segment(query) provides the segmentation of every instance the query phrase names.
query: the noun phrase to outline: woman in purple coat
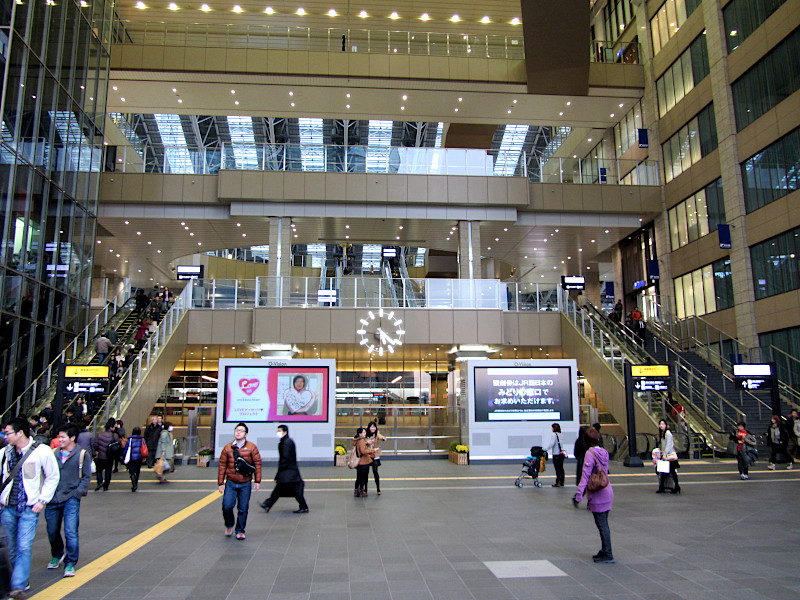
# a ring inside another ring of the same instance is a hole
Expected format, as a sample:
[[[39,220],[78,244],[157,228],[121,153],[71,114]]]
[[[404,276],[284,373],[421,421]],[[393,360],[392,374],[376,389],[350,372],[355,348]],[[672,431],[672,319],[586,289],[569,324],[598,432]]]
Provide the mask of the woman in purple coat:
[[[614,562],[608,522],[608,516],[613,504],[613,490],[610,482],[606,487],[592,491],[586,490],[591,475],[598,467],[608,473],[609,457],[607,451],[599,446],[600,436],[596,429],[589,427],[584,434],[584,439],[588,447],[585,457],[580,482],[573,503],[576,508],[586,492],[588,510],[592,512],[601,539],[602,547],[599,553],[593,556],[594,562],[610,563]]]

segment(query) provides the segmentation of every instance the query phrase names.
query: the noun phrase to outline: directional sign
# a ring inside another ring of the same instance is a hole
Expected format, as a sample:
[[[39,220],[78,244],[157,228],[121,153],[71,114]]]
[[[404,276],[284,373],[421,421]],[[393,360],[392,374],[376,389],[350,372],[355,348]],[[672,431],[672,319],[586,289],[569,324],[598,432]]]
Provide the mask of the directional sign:
[[[755,391],[765,389],[772,389],[772,381],[771,377],[735,377],[734,379],[736,386],[745,391]]]
[[[109,367],[105,366],[89,365],[85,366],[77,365],[79,366],[72,365],[65,367],[65,378],[79,378],[83,379],[88,378],[108,378],[109,374]]]
[[[633,377],[669,377],[669,365],[631,365],[631,373]]]
[[[107,382],[103,381],[96,381],[74,380],[76,381],[71,381],[65,385],[65,392],[76,394],[83,393],[101,393],[103,394],[107,393]]]
[[[667,391],[670,389],[669,378],[648,377],[650,378],[634,378],[634,389],[639,392],[660,391]]]

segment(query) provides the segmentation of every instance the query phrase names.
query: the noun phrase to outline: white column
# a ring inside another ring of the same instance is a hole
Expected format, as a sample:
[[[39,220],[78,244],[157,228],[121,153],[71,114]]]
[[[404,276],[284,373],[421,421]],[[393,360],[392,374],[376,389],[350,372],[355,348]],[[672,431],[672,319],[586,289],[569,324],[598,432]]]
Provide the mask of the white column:
[[[477,279],[481,278],[481,256],[480,221],[459,221],[458,238],[458,264],[459,278],[464,279]]]

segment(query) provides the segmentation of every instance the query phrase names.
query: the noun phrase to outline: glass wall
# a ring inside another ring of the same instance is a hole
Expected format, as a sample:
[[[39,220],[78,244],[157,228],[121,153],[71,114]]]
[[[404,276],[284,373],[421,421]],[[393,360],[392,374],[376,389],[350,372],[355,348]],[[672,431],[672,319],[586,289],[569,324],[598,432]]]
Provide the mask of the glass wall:
[[[0,213],[3,240],[0,249],[0,284],[3,298],[0,307],[0,399],[5,405],[56,357],[69,334],[81,330],[88,316],[91,273],[95,240],[97,195],[101,166],[113,4],[102,1],[65,2],[17,2],[13,15],[8,2],[0,13],[0,36],[3,40],[0,60],[7,76],[3,90],[2,135],[0,141]]]
[[[729,54],[734,50],[787,0],[732,0],[723,9],[723,15]]]
[[[732,89],[737,130],[741,130],[800,89],[800,29],[797,29],[732,84]]]
[[[751,257],[756,299],[764,298],[800,288],[800,276],[798,258],[800,251],[800,228],[795,228],[759,243],[751,247]]]
[[[721,177],[669,210],[668,213],[670,230],[671,246],[673,250],[692,242],[716,230],[718,224],[725,221],[724,203]]]
[[[779,380],[788,383],[790,387],[796,388],[800,382],[800,364],[795,357],[800,357],[800,326],[781,330],[767,332],[759,335],[759,342],[761,350],[761,360],[775,362]]]
[[[706,40],[706,31],[702,32],[682,54],[666,71],[656,82],[659,112],[661,118],[670,110],[703,79],[709,74],[708,54]]]
[[[707,106],[695,117],[662,145],[665,175],[665,182],[669,182],[682,173],[705,156],[717,148],[717,137],[713,103]]]
[[[605,38],[609,42],[613,42],[617,40],[621,34],[635,18],[635,8],[631,0],[609,0],[607,4],[603,9]]]
[[[726,258],[714,262],[701,268],[673,279],[677,317],[681,319],[693,316],[700,316],[704,314],[732,307],[733,303],[733,295],[730,260]]]
[[[767,147],[741,164],[746,209],[748,213],[753,211],[781,198],[798,189],[800,178],[800,127]]]
[[[629,149],[638,144],[638,129],[643,127],[642,120],[642,111],[641,102],[637,101],[631,109],[614,128],[615,144],[617,151],[617,157],[621,156]]]
[[[687,19],[701,3],[701,0],[667,0],[655,13],[650,22],[655,56],[677,32]]]

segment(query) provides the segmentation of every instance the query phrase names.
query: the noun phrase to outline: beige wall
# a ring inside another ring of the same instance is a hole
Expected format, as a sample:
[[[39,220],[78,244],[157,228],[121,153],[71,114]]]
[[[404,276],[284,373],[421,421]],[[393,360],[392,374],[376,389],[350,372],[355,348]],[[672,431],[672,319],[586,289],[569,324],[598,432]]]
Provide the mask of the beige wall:
[[[595,214],[605,212],[616,213],[655,214],[661,210],[661,188],[657,186],[601,185],[554,184],[545,183],[530,183],[530,202],[527,208],[536,210],[574,212],[578,213],[582,212]]]

